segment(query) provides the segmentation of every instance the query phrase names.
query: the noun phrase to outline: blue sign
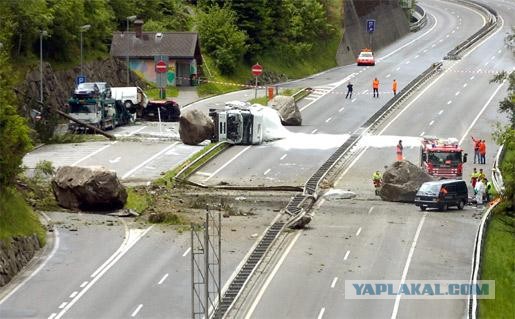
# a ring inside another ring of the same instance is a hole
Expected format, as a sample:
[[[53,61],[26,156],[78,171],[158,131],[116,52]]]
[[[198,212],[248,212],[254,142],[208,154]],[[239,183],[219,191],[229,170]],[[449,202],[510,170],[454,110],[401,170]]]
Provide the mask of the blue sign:
[[[76,79],[76,85],[78,85],[82,83],[85,83],[86,81],[86,76],[80,75],[81,76],[77,76]]]
[[[374,19],[368,19],[367,21],[366,28],[368,33],[371,33],[375,31],[376,20]]]

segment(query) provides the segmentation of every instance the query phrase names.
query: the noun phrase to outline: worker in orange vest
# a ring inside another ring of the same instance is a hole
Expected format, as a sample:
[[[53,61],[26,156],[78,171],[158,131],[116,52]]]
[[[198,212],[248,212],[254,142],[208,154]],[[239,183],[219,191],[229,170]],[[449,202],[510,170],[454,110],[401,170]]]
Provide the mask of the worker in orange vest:
[[[486,142],[487,141],[483,140],[479,143],[480,162],[480,164],[486,164]]]
[[[379,81],[376,77],[373,81],[373,97],[377,97],[378,99],[379,95],[379,90],[378,92],[379,86]]]
[[[481,164],[480,149],[481,139],[476,139],[472,136],[470,137],[472,138],[474,145],[474,164],[476,164],[476,159],[478,164]]]
[[[397,91],[397,82],[394,78],[392,85],[392,88],[394,96],[396,95]]]
[[[402,140],[399,140],[398,145],[396,147],[396,157],[397,161],[399,161],[403,160],[403,149]]]

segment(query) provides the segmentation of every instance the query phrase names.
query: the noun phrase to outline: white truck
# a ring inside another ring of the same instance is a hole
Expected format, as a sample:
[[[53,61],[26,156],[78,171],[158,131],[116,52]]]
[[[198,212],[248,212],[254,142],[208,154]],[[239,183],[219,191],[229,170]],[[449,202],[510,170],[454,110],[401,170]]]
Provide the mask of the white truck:
[[[111,97],[114,99],[122,102],[128,111],[129,110],[132,114],[139,110],[140,111],[146,107],[149,101],[147,96],[144,92],[140,87],[111,87]]]
[[[210,109],[209,114],[213,120],[215,125],[215,131],[212,140],[213,142],[226,141],[231,144],[239,144],[244,145],[261,144],[263,141],[263,115],[259,108],[252,107],[246,103],[242,102],[228,102],[225,109],[221,110],[214,109]]]

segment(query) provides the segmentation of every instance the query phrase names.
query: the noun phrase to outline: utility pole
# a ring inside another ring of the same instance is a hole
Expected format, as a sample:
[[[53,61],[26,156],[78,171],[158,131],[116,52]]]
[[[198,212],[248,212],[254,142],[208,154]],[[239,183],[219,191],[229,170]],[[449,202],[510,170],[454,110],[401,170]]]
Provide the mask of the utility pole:
[[[45,30],[41,30],[40,33],[40,102],[43,103],[43,37],[48,35],[48,32]]]
[[[129,35],[129,25],[132,21],[136,20],[137,16],[133,15],[134,16],[128,16],[127,19],[127,27],[126,38],[127,48],[126,52],[127,54],[126,58],[127,62],[127,86],[131,85],[130,84],[130,71],[129,62],[130,64],[129,55],[130,42]]]
[[[87,24],[80,27],[80,74],[82,77],[83,73],[83,35],[82,35],[83,33],[91,28],[91,25]]]

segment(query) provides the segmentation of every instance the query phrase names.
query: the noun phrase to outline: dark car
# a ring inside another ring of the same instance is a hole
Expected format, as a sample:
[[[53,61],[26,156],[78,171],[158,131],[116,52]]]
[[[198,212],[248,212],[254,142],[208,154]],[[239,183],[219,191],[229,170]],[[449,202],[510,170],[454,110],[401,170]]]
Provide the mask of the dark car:
[[[154,101],[149,101],[149,102],[142,112],[142,118],[149,120],[159,120],[159,116],[161,119],[161,121],[178,121],[181,114],[179,105],[175,101],[169,100],[156,100]]]
[[[97,98],[97,97],[110,98],[111,94],[109,85],[105,82],[86,82],[78,85],[74,91],[74,97],[78,99]]]
[[[428,208],[436,208],[445,211],[451,206],[455,206],[460,210],[464,208],[468,201],[468,189],[465,181],[461,180],[441,180],[439,181],[427,182],[421,185],[416,194],[415,201],[415,205],[419,207],[422,211]]]

